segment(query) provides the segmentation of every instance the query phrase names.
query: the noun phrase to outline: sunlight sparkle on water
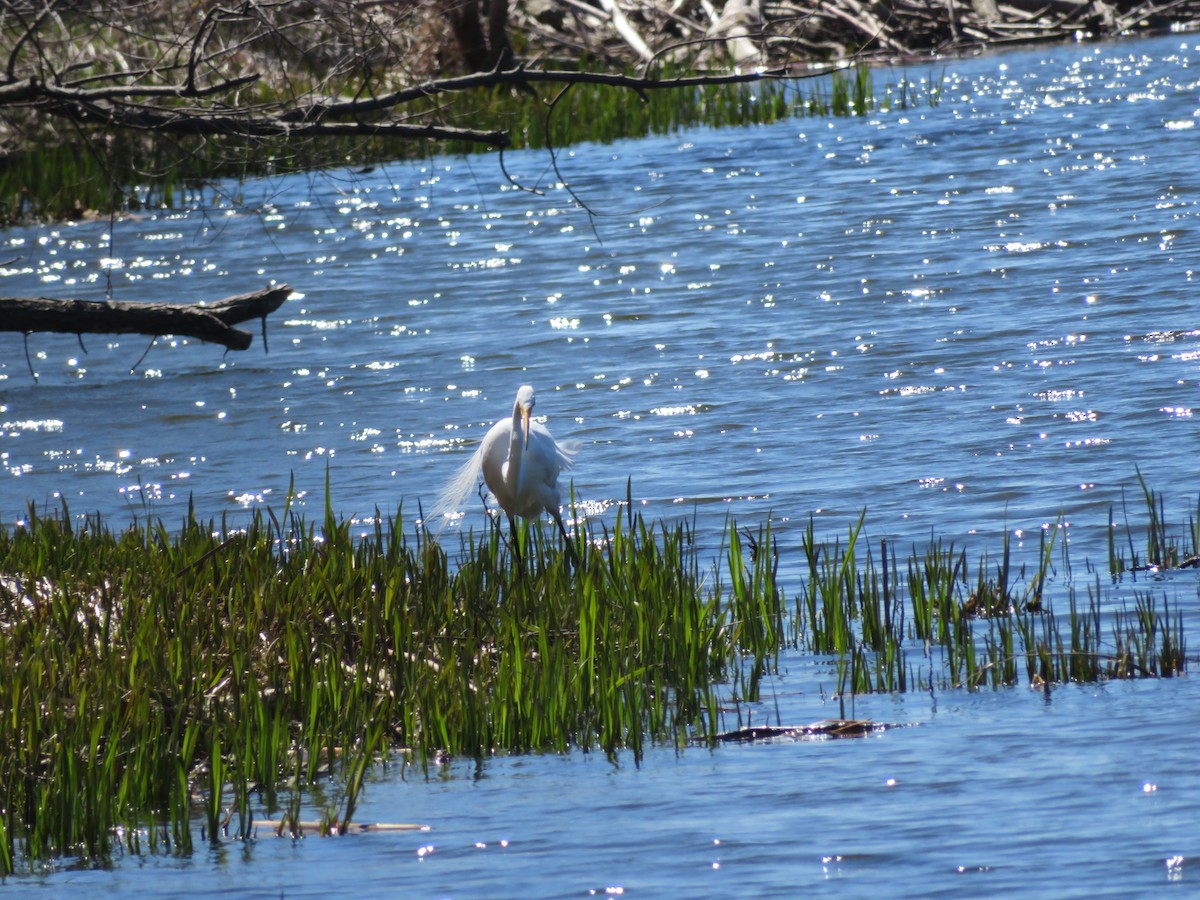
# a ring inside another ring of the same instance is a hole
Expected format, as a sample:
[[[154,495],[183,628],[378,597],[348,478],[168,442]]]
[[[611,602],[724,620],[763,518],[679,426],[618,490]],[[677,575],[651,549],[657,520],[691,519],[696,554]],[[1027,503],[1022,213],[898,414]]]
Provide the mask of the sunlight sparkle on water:
[[[336,174],[337,183],[291,175],[242,186],[255,208],[175,210],[108,222],[27,226],[1,238],[4,293],[41,296],[74,279],[71,291],[99,300],[111,275],[117,299],[161,299],[162,277],[181,301],[212,300],[285,276],[306,289],[266,324],[271,346],[234,354],[184,338],[158,340],[133,376],[141,339],[78,342],[73,336],[30,335],[31,379],[21,336],[0,335],[0,522],[25,521],[28,504],[67,499],[123,522],[148,510],[172,525],[192,501],[199,515],[241,522],[294,490],[293,510],[320,519],[326,499],[367,532],[385,510],[425,508],[496,420],[509,414],[514,387],[533,382],[549,428],[584,445],[562,488],[575,490],[574,520],[610,525],[629,501],[650,519],[688,520],[709,561],[729,530],[770,520],[780,547],[781,591],[789,609],[807,587],[803,529],[835,543],[867,508],[870,546],[923,546],[933,533],[971,554],[1013,535],[1021,565],[1035,565],[1042,534],[1071,521],[1071,566],[1107,577],[1111,509],[1140,494],[1137,469],[1165,496],[1172,524],[1192,510],[1200,333],[1194,321],[1199,176],[1192,165],[1199,51],[1172,39],[1138,47],[1054,46],[939,65],[940,104],[845,119],[830,117],[575,148],[561,157],[564,178],[604,215],[594,225],[554,183],[538,198],[513,188],[484,158],[443,158]],[[497,755],[413,779],[373,770],[361,817],[417,808],[437,823],[439,844],[297,843],[276,870],[264,841],[214,861],[199,854],[187,860],[189,888],[208,895],[282,871],[325,894],[344,890],[347,871],[378,878],[363,892],[484,894],[530,876],[529,893],[641,893],[800,895],[837,878],[851,895],[961,893],[959,873],[986,873],[989,893],[1017,893],[1035,878],[1050,893],[1152,894],[1186,869],[1177,839],[1194,820],[1195,768],[1160,720],[1164,709],[1195,731],[1192,678],[974,693],[956,689],[855,696],[855,714],[919,725],[864,746],[651,749],[644,767],[598,765],[596,757]],[[786,652],[755,715],[803,721],[829,714],[836,663]],[[121,887],[170,894],[177,866],[117,858]],[[1181,584],[1184,599],[1195,594],[1189,572],[1145,571],[1137,589]],[[1048,795],[1072,840],[1039,840]],[[1173,780],[1128,779],[1128,758],[1154,759]],[[724,842],[696,839],[696,822],[722,808]],[[542,172],[546,156],[528,150],[505,156],[515,171]],[[95,872],[49,873],[46,890],[68,892]],[[445,524],[468,531],[486,522],[475,500]],[[459,852],[497,848],[493,833],[513,833],[517,852]],[[582,848],[571,831],[582,820],[602,830]],[[1065,530],[1055,552],[1056,578],[1066,577]],[[562,809],[530,817],[526,810],[550,798]],[[955,759],[951,781],[930,760]],[[728,785],[750,798],[740,812]]]

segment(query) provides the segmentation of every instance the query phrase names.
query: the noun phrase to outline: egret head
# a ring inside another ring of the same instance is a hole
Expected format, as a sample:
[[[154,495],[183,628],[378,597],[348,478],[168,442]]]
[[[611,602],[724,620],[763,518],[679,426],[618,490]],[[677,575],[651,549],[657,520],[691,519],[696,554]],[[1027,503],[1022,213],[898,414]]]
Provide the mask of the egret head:
[[[535,404],[535,396],[533,387],[529,385],[522,385],[518,391],[516,401],[516,411],[520,414],[523,439],[522,446],[527,448],[532,411]]]

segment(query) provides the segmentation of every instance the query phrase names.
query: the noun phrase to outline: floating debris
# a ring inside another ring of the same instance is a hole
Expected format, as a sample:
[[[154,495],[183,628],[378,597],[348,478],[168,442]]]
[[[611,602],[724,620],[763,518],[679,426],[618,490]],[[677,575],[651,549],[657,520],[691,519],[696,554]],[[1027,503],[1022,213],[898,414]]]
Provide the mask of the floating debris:
[[[825,720],[805,725],[793,726],[752,726],[718,734],[714,739],[720,742],[748,742],[780,739],[833,738],[863,737],[868,735],[903,726],[893,723],[878,723],[867,720]]]
[[[429,831],[431,826],[414,823],[351,823],[343,825],[324,823],[314,820],[291,823],[277,820],[265,820],[256,823],[255,837],[296,837],[308,834],[324,836],[339,836],[370,833],[421,832]]]

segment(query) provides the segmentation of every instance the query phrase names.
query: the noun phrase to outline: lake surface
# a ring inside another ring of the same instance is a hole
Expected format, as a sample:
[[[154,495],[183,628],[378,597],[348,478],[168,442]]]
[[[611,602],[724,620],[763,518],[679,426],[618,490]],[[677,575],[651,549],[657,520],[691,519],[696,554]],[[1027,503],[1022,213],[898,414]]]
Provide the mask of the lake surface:
[[[1179,35],[1113,44],[1046,47],[875,75],[876,93],[898,78],[941,82],[941,101],[852,119],[802,118],[762,128],[690,132],[566,151],[559,163],[573,195],[557,185],[544,153],[507,154],[509,172],[542,195],[512,188],[490,156],[266,180],[241,187],[246,205],[0,232],[0,294],[140,300],[210,300],[284,281],[301,293],[268,321],[268,343],[238,354],[186,341],[145,339],[29,336],[0,335],[0,523],[20,522],[28,506],[105,514],[114,526],[153,514],[177,522],[191,501],[201,517],[237,521],[258,505],[281,509],[291,482],[309,516],[321,515],[327,475],[336,511],[360,519],[428,506],[492,421],[509,414],[517,386],[531,382],[554,435],[583,441],[573,483],[584,515],[611,519],[627,490],[651,517],[689,517],[715,553],[726,521],[775,522],[784,591],[800,592],[800,534],[812,516],[818,537],[842,536],[865,508],[869,539],[922,544],[932,532],[964,546],[997,549],[1007,531],[1018,554],[1036,553],[1041,529],[1060,525],[1076,568],[1106,567],[1109,507],[1141,517],[1137,469],[1162,494],[1173,524],[1196,514],[1200,358],[1197,121],[1200,116],[1200,37]],[[1197,681],[1189,678],[1093,686],[858,697],[847,714],[906,726],[856,740],[790,741],[648,753],[640,768],[583,754],[450,761],[430,775],[398,765],[374,773],[357,819],[428,824],[429,832],[223,845],[188,856],[118,857],[107,870],[56,869],[5,888],[143,894],[512,896],[796,894],[1122,896],[1195,892],[1200,855]],[[755,721],[794,724],[840,716],[831,661],[786,655]],[[1170,599],[1197,640],[1198,578],[1191,569],[1137,584]],[[478,501],[451,530],[480,523]]]

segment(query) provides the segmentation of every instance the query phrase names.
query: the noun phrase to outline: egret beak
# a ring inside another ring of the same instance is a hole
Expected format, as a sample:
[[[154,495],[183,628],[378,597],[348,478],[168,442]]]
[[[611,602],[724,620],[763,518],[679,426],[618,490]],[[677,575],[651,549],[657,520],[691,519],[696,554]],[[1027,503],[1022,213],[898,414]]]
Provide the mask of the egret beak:
[[[522,449],[528,449],[529,432],[531,419],[531,410],[527,407],[522,406],[521,413],[523,437]]]

